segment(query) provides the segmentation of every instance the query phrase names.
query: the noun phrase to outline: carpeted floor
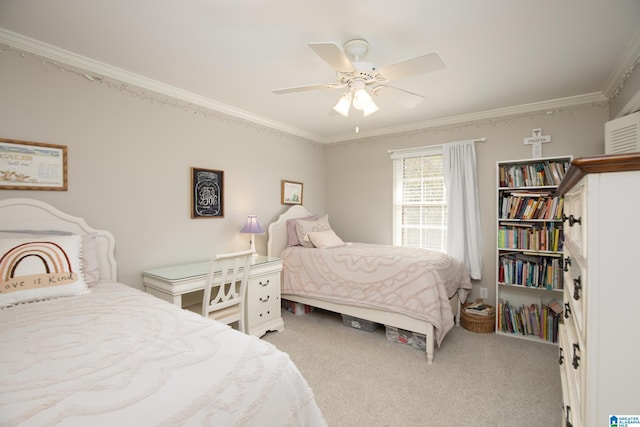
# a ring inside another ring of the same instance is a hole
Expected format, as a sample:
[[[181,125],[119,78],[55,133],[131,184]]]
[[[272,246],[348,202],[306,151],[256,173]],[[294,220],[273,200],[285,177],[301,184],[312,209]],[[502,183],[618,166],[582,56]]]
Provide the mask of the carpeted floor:
[[[427,365],[425,354],[406,345],[387,341],[384,326],[372,333],[344,326],[340,315],[319,310],[299,317],[283,310],[285,330],[281,332],[270,332],[262,338],[289,354],[311,387],[329,426],[463,426],[560,426],[562,400],[557,347],[493,334],[477,334],[456,326],[446,337],[441,347],[435,349],[434,364]]]

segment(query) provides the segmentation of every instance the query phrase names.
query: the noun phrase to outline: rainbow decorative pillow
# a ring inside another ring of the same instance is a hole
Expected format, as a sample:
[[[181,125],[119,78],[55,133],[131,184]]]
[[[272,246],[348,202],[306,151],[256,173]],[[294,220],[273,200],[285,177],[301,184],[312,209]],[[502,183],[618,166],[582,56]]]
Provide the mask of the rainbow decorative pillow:
[[[92,287],[99,283],[100,266],[99,263],[97,245],[97,232],[81,234],[82,240],[81,246],[82,250],[81,257],[81,267],[84,280],[88,287]],[[48,238],[51,236],[71,236],[73,233],[61,230],[0,230],[0,241],[6,238],[20,238],[33,239]]]
[[[25,237],[19,238],[0,239],[0,307],[7,307],[15,304],[61,297],[78,295],[88,292],[88,288],[84,280],[81,268],[81,254],[82,242],[80,235],[53,236],[34,238]]]

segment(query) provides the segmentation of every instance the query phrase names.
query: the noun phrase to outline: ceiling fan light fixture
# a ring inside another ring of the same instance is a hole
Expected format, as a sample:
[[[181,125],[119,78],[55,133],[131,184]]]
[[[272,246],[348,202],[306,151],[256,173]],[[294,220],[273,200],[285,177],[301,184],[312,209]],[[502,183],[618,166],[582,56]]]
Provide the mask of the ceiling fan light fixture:
[[[366,106],[363,110],[363,116],[365,117],[369,115],[374,113],[379,110],[379,107],[371,100],[370,104]]]
[[[361,88],[356,90],[353,97],[353,107],[360,110],[364,110],[372,104],[374,103],[370,95],[365,88]]]
[[[351,93],[346,93],[341,96],[337,103],[333,108],[333,110],[346,117],[348,117],[349,111],[351,104]]]

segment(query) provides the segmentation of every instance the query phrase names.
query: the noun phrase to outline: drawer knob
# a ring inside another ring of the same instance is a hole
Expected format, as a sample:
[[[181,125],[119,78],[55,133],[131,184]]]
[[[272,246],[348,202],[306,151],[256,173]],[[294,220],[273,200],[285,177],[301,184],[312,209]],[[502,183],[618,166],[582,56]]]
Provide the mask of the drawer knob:
[[[572,423],[570,421],[570,416],[571,410],[570,405],[567,405],[566,408],[566,427],[572,427]]]
[[[564,306],[565,310],[564,311],[564,318],[567,319],[569,318],[572,313],[571,312],[571,308],[569,304],[570,303],[565,303]]]
[[[573,297],[576,301],[580,300],[581,282],[581,276],[578,276],[578,278],[576,278],[572,281],[574,281],[574,290]]]
[[[564,361],[563,349],[564,348],[560,347],[559,352],[560,353],[559,358],[559,365],[563,365]]]
[[[567,220],[567,219],[569,220],[569,224],[571,227],[575,224],[581,224],[581,216],[580,218],[576,218],[572,215],[571,214],[568,218],[567,216],[563,214],[562,218],[563,222]]]
[[[569,267],[571,264],[571,259],[570,257],[566,257],[564,261],[564,266],[563,270],[564,272],[568,272],[569,271]]]
[[[579,345],[576,343],[574,343],[573,346],[573,356],[572,367],[573,365],[574,369],[578,369],[579,365],[580,357],[578,354],[578,353],[580,350]]]
[[[270,281],[269,279],[267,280],[265,280],[267,281],[263,283],[261,280],[259,283],[259,285],[265,287],[269,285]]]
[[[261,296],[259,299],[261,302],[265,302],[269,301],[270,297],[270,295],[267,295],[267,297],[263,299]]]

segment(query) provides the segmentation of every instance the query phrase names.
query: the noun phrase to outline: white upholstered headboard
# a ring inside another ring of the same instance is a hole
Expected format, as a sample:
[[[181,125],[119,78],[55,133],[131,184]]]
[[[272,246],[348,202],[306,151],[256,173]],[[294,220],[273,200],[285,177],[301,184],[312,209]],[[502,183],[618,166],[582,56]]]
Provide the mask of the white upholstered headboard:
[[[287,220],[297,218],[303,218],[313,215],[300,205],[293,205],[288,210],[281,214],[277,220],[271,223],[268,227],[267,255],[273,257],[279,257],[281,253],[288,245]]]
[[[100,280],[111,281],[117,281],[117,267],[114,255],[115,241],[113,235],[107,231],[93,229],[82,218],[71,216],[44,202],[38,200],[23,198],[14,198],[10,199],[0,200],[0,230],[57,230],[75,234],[96,233],[96,240],[100,269]]]

